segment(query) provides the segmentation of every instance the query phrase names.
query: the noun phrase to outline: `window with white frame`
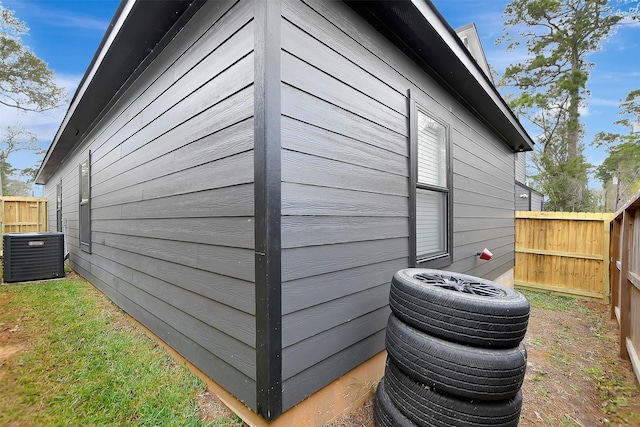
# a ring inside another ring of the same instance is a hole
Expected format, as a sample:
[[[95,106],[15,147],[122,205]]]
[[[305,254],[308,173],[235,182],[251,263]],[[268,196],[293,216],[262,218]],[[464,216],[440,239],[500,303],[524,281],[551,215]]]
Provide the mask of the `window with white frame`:
[[[62,232],[62,178],[57,185],[56,190],[56,232]]]
[[[415,263],[421,266],[437,268],[451,264],[451,192],[449,134],[447,126],[419,109],[415,109],[413,116],[416,123],[412,128],[415,135],[412,136],[413,180],[415,187],[413,206],[415,210],[414,215]]]
[[[80,246],[83,251],[91,252],[91,237],[90,198],[91,196],[90,191],[91,187],[90,183],[91,179],[90,166],[90,155],[80,164],[79,171],[80,178],[79,193],[80,198],[79,215],[79,234]]]

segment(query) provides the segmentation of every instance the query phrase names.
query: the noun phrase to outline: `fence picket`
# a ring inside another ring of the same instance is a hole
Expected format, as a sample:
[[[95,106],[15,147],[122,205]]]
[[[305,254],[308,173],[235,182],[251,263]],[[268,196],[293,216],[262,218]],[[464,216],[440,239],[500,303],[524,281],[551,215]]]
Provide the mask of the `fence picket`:
[[[533,289],[609,302],[609,224],[614,214],[592,213],[550,212],[531,212],[517,211],[516,216],[516,252],[515,283],[516,287]]]

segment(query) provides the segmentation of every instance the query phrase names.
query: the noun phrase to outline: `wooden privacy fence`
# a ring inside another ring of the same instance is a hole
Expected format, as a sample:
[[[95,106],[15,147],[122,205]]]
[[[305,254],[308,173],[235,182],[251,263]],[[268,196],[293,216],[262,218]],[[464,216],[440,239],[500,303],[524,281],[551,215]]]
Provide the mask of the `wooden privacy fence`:
[[[608,304],[610,291],[609,278],[609,258],[610,222],[614,215],[610,213],[535,212],[517,211],[516,216],[515,250],[516,256],[514,283],[516,287],[528,289],[547,291],[560,294],[598,300]]]
[[[612,300],[611,308],[613,317],[617,318],[620,328],[620,356],[631,360],[636,377],[640,383],[640,242],[640,192],[638,192],[632,200],[616,213],[612,222],[611,245],[611,266]]]
[[[41,232],[48,231],[47,202],[47,198],[25,197],[2,196],[0,199],[0,228],[3,237],[6,233]],[[2,244],[2,239],[0,239],[0,249]]]

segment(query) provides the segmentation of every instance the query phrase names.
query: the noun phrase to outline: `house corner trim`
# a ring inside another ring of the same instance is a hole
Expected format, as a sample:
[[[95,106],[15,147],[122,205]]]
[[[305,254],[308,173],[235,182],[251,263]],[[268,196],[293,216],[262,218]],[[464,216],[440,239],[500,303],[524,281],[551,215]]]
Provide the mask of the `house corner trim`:
[[[281,69],[280,61],[281,49],[281,6],[279,1],[255,0],[255,33],[254,37],[255,55],[254,147],[255,237],[255,292],[256,314],[256,392],[258,413],[269,422],[282,414],[282,355],[281,262]]]

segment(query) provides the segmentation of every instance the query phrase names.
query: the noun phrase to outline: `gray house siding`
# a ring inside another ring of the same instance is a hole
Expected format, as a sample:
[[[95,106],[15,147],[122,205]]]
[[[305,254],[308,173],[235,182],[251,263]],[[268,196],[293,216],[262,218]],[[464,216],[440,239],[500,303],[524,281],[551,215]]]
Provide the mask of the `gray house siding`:
[[[514,266],[515,149],[531,149],[531,140],[454,34],[428,2],[341,2],[317,0],[249,1],[202,1],[133,2],[127,13],[122,5],[116,17],[132,19],[118,31],[119,42],[99,48],[111,60],[105,72],[91,66],[79,93],[80,103],[73,104],[38,174],[51,200],[55,200],[57,183],[62,182],[63,206],[72,266],[119,305],[223,387],[269,421],[383,350],[390,280],[394,272],[416,262],[416,182],[417,108],[446,127],[449,171],[446,188],[437,189],[450,200],[450,241],[438,260],[449,270],[495,279]],[[91,160],[91,246],[81,248],[79,197],[79,165],[89,156]],[[136,28],[144,22],[141,32],[167,35],[149,54],[150,43],[138,42]],[[480,261],[476,253],[487,247],[495,254],[491,261]],[[108,86],[107,97],[93,101],[103,85]],[[144,18],[151,10],[158,21]],[[78,130],[75,122],[91,127]],[[79,113],[73,105],[87,106]],[[118,74],[120,64],[129,70]]]
[[[494,279],[514,267],[514,152],[439,86],[428,75],[346,5],[336,2],[285,0],[282,9],[282,279],[283,411],[383,349],[384,331],[388,315],[388,286],[393,272],[409,265],[409,106],[408,91],[420,107],[449,125],[453,151],[453,262],[447,269]],[[486,247],[493,251],[494,261],[479,261],[475,253]]]
[[[531,194],[531,211],[543,211],[544,209],[544,198],[542,194],[537,192],[538,191],[532,191]]]
[[[63,216],[67,222],[72,266],[124,309],[229,391],[255,410],[256,355],[254,264],[254,172],[253,159],[254,59],[253,2],[207,2],[108,111],[50,179],[49,183],[63,182]],[[80,251],[78,241],[78,165],[91,151],[92,252]],[[47,185],[47,196],[55,201],[55,185]]]
[[[526,182],[526,152],[519,152],[514,154],[516,158],[515,163],[515,177],[516,181],[524,183]]]

